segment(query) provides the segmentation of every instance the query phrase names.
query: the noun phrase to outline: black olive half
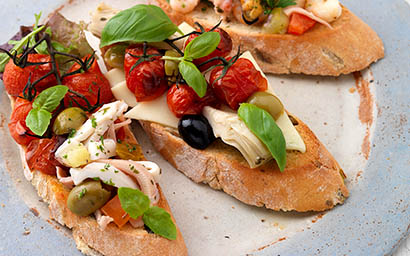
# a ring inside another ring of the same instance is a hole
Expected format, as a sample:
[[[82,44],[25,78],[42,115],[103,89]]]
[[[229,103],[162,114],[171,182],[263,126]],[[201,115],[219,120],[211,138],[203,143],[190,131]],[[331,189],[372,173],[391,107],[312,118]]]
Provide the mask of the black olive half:
[[[200,115],[184,115],[179,121],[178,127],[179,133],[185,142],[192,147],[198,149],[204,149],[207,147],[216,139],[214,135],[213,130],[208,121],[204,116]]]

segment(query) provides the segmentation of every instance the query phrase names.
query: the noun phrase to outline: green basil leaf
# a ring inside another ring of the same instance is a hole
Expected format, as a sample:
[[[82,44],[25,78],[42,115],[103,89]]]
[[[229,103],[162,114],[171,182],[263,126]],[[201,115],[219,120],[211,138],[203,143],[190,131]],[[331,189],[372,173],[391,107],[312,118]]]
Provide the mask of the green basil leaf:
[[[281,171],[283,171],[285,167],[286,163],[286,144],[285,139],[282,132],[276,123],[271,115],[266,111],[252,104],[246,103],[242,103],[238,110],[238,114],[241,119],[246,125],[267,147],[276,161]]]
[[[296,5],[296,4],[295,0],[279,0],[278,2],[277,0],[275,7],[280,8],[284,8],[289,6]]]
[[[41,92],[35,99],[32,104],[33,108],[36,108],[45,110],[50,112],[54,111],[57,106],[58,106],[65,95],[68,91],[68,87],[63,85],[58,85],[49,88]]]
[[[44,26],[42,26],[34,30],[17,42],[16,43],[12,50],[10,51],[11,53],[16,52],[20,52],[21,50],[27,43],[30,39],[32,37],[38,33],[46,27]],[[0,56],[0,72],[3,72],[4,70],[5,65],[6,65],[10,58],[7,54],[3,54],[1,55]]]
[[[26,124],[29,129],[34,133],[40,136],[44,135],[50,123],[50,121],[52,117],[51,113],[45,110],[41,109],[32,109],[29,113],[26,118]]]
[[[191,62],[183,60],[179,63],[178,67],[181,74],[183,78],[189,86],[193,88],[193,89],[198,95],[198,96],[202,98],[206,93],[207,89],[207,83],[204,77],[197,67]]]
[[[186,47],[184,53],[184,59],[197,59],[208,55],[214,51],[217,47],[218,46],[221,39],[219,33],[217,32],[206,32],[193,39]]]
[[[125,187],[120,187],[118,190],[118,196],[120,200],[121,206],[124,210],[126,212],[133,218],[136,219],[149,209],[150,203],[150,201],[148,197],[138,189],[134,189]]]
[[[177,237],[177,232],[176,227],[174,223],[171,218],[170,214],[168,212],[161,208],[156,206],[153,206],[146,211],[143,216],[143,220],[144,224],[150,228],[154,233],[171,240],[175,240]]]
[[[122,11],[118,13],[107,22],[102,32],[100,46],[101,48],[119,42],[158,42],[168,38],[176,32],[178,28],[168,17],[161,8],[153,5],[145,5],[141,4]]]

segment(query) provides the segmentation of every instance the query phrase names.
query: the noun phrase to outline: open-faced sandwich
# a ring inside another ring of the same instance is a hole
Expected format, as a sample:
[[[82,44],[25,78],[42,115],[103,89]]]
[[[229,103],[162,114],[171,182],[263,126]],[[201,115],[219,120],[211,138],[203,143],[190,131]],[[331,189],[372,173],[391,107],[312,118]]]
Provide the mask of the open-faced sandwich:
[[[179,24],[184,21],[192,25],[197,21],[205,27],[211,27],[223,19],[221,26],[232,38],[235,50],[239,44],[245,50],[249,50],[264,72],[280,74],[295,73],[336,76],[361,70],[384,56],[384,49],[382,41],[371,28],[336,0],[212,0],[206,1],[192,0],[153,0],[152,2],[159,5],[175,23]]]
[[[158,183],[161,173],[159,166],[152,162],[145,160],[139,145],[129,128],[131,120],[125,118],[123,114],[129,106],[122,101],[115,101],[108,81],[101,72],[91,48],[86,41],[81,27],[64,19],[61,15],[55,14],[45,26],[38,25],[39,15],[36,24],[32,27],[24,27],[20,33],[1,50],[0,62],[4,65],[3,81],[12,105],[12,114],[8,125],[11,135],[20,147],[25,175],[37,189],[38,193],[49,205],[50,217],[59,223],[70,228],[78,248],[87,255],[187,255],[187,251],[182,237],[171,214],[170,209]]]
[[[133,107],[124,117],[138,119],[155,147],[173,166],[196,182],[209,184],[212,188],[222,190],[247,204],[285,211],[322,211],[344,202],[349,193],[344,183],[345,175],[335,160],[313,133],[301,120],[287,112],[282,102],[275,94],[273,88],[249,51],[242,53],[236,48],[235,55],[229,56],[232,49],[231,36],[217,25],[210,29],[197,24],[199,31],[185,23],[177,27],[159,7],[151,5],[138,5],[120,12],[110,19],[104,16],[113,14],[112,9],[105,5],[100,5],[94,15],[93,21],[89,28],[101,38],[101,47],[109,72],[105,75],[110,82],[114,96]]]

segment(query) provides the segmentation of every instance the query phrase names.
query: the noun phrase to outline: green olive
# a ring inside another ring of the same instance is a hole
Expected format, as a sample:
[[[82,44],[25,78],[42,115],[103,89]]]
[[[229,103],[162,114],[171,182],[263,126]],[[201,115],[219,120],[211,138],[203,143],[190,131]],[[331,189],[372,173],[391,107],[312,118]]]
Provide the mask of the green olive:
[[[266,22],[263,26],[262,30],[266,33],[275,34],[286,34],[289,23],[289,17],[283,12],[282,8],[274,8],[272,12],[269,16],[267,21]]]
[[[100,181],[87,181],[80,184],[73,188],[69,194],[67,201],[67,205],[70,210],[75,214],[81,216],[87,216],[99,209],[110,199],[110,192],[102,188]]]
[[[105,52],[104,57],[104,61],[110,66],[116,68],[122,68],[124,63],[125,49],[126,51],[127,45],[125,44],[118,44],[111,47]]]
[[[55,120],[52,128],[54,133],[58,135],[68,134],[69,133],[73,130],[78,130],[83,124],[87,119],[87,116],[85,112],[81,109],[77,107],[71,107],[64,110],[60,113],[58,115]]]
[[[177,61],[169,60],[165,60],[165,66],[164,64],[165,69],[165,73],[167,76],[176,77],[178,74],[178,63]],[[181,55],[175,51],[173,50],[168,50],[165,52],[165,56],[177,57],[181,57]]]
[[[284,107],[280,100],[275,96],[269,93],[265,92],[257,92],[253,94],[249,98],[247,102],[263,109],[270,113],[272,117],[276,120],[278,119],[280,115],[284,112]]]
[[[116,152],[117,156],[124,160],[130,160],[139,161],[144,160],[144,157],[140,146],[135,144],[124,142],[120,142],[122,143],[117,143],[116,148]]]

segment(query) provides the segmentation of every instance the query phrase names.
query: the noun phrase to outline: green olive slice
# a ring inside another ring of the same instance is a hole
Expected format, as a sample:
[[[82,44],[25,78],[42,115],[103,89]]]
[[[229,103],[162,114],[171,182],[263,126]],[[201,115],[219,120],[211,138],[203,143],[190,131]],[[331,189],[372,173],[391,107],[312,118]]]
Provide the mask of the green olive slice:
[[[61,135],[70,133],[73,130],[78,130],[83,124],[87,119],[87,116],[85,112],[81,109],[77,107],[71,107],[64,110],[60,113],[58,115],[55,120],[52,128],[53,132],[57,135]]]
[[[125,44],[118,44],[111,47],[105,52],[104,57],[104,61],[110,66],[116,68],[122,68],[124,64],[124,61],[125,51],[127,47],[127,45]]]
[[[87,181],[80,184],[73,188],[69,194],[67,201],[67,205],[70,210],[75,214],[81,216],[87,216],[91,214],[102,207],[110,198],[111,194],[110,192],[102,188],[100,181]]]
[[[272,117],[276,120],[277,120],[284,111],[284,107],[282,103],[276,96],[266,92],[256,92],[250,96],[247,102],[265,110],[270,113]]]
[[[168,76],[177,76],[178,74],[178,63],[177,61],[169,60],[165,60],[164,69],[165,67],[165,74]],[[181,57],[180,54],[173,50],[168,50],[165,52],[165,56],[176,57]]]

